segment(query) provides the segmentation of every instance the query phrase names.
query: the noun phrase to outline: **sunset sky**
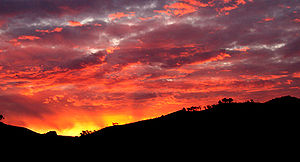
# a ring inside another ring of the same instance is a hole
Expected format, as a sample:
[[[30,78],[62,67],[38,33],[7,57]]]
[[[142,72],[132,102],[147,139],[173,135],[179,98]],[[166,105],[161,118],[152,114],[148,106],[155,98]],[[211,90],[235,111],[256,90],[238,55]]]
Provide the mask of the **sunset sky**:
[[[41,133],[54,130],[63,135],[78,135],[83,130],[94,130],[109,126],[114,122],[121,124],[156,117],[187,107],[217,103],[220,98],[231,97],[236,101],[244,101],[250,99],[261,102],[285,95],[300,97],[300,0],[294,0],[0,0],[0,113],[5,115],[4,123],[25,127]]]

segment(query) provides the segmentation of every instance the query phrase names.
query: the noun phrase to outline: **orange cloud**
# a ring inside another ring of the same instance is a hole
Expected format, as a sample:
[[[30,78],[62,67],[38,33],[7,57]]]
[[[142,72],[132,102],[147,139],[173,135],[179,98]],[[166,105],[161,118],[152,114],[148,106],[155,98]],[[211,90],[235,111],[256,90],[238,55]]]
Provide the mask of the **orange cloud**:
[[[20,36],[16,39],[23,40],[33,40],[40,39],[40,37],[27,35],[22,35],[24,36]]]
[[[234,3],[229,6],[225,6],[221,8],[216,8],[216,11],[219,12],[219,15],[222,14],[228,15],[229,13],[229,11],[236,9],[240,6],[238,5],[245,5],[246,3],[246,1],[244,0],[237,0],[235,1],[234,2]],[[232,2],[232,0],[224,0],[225,5],[226,4],[230,4],[228,3]],[[252,2],[251,0],[250,2]]]
[[[220,9],[219,8],[219,12],[221,12],[221,13],[226,11],[230,11],[235,9],[239,7],[236,5],[232,5],[234,6],[226,6]]]
[[[50,33],[50,31],[48,30],[41,30],[37,29],[34,31],[44,33]]]
[[[35,40],[40,39],[40,37],[27,35],[21,35],[23,36],[19,36],[18,38],[15,38],[8,41],[14,45],[14,46],[18,46],[22,44],[18,41],[21,40]]]
[[[171,15],[180,16],[198,11],[200,7],[211,7],[215,6],[215,0],[208,1],[207,3],[204,3],[200,1],[194,0],[181,0],[178,2],[167,5],[164,6],[164,10],[154,10],[153,12],[166,14],[166,15],[170,16]],[[247,1],[243,0],[235,0],[237,1],[229,0],[223,0],[222,2],[227,5],[222,7],[223,8],[217,7],[216,10],[219,14],[225,13],[223,14],[227,15],[229,14],[228,10],[229,11],[233,10],[239,7],[239,5],[245,5]],[[234,2],[229,6],[228,7],[229,2]]]
[[[119,19],[123,17],[135,16],[135,12],[129,12],[129,14],[126,14],[122,12],[116,12],[118,13],[113,13],[108,15],[108,17],[112,20]]]
[[[166,5],[164,7],[165,10],[154,10],[154,12],[159,13],[163,13],[170,16],[171,15],[181,16],[187,14],[192,13],[196,11],[197,11],[197,7],[191,5],[186,3],[172,3],[174,4]]]
[[[75,27],[78,26],[82,26],[84,25],[77,21],[68,21],[70,27],[71,26]]]
[[[166,10],[153,10],[153,12],[154,12],[167,15],[170,16],[173,14],[169,13],[172,11]]]
[[[263,76],[257,75],[241,75],[239,76],[245,79],[253,79],[268,80],[277,79],[289,76],[287,75],[261,75]]]
[[[196,12],[199,8],[200,7],[210,7],[214,6],[213,1],[209,1],[208,3],[203,3],[199,1],[195,0],[181,0],[181,2],[171,3],[173,4],[165,5],[164,8],[166,10],[154,10],[153,12],[166,14],[166,15],[170,16],[171,15],[180,16],[191,13]]]
[[[53,28],[52,32],[60,32],[64,29],[62,28],[58,27],[54,29]]]
[[[44,33],[50,33],[57,32],[61,32],[63,28],[59,27],[56,28],[51,31],[47,30],[42,30],[38,29],[34,30],[37,32]]]
[[[101,24],[94,24],[94,26],[102,27],[101,26],[103,25]]]
[[[237,0],[235,1],[237,5],[244,4],[246,4],[245,0]],[[234,1],[232,0],[224,0],[224,3],[228,3]],[[251,2],[251,1],[250,0],[250,2]]]
[[[191,5],[184,3],[174,3],[170,5],[166,5],[165,7],[166,9],[170,9],[174,15],[178,15],[181,16],[187,14],[192,13],[198,10],[197,9],[197,8]]]
[[[203,63],[216,61],[223,60],[226,58],[230,58],[231,56],[231,55],[224,52],[221,52],[220,54],[214,57],[210,58],[206,60],[199,61],[191,63],[190,65],[203,64]]]
[[[210,1],[207,3],[203,3],[199,1],[195,0],[180,0],[182,1],[190,4],[198,7],[206,7],[215,5],[212,3],[214,1]]]
[[[245,0],[237,0],[236,3],[237,1],[237,5],[244,4],[242,5],[246,4]],[[250,2],[252,2],[251,0]]]
[[[106,47],[106,52],[109,54],[113,53],[115,50],[120,49],[119,47],[108,47],[107,49]]]
[[[221,52],[220,54],[215,57],[205,61],[207,62],[214,61],[223,60],[228,57],[230,57],[232,56],[224,52]]]
[[[244,47],[236,50],[243,52],[247,52],[245,51],[250,50],[250,48],[246,46],[247,47]]]

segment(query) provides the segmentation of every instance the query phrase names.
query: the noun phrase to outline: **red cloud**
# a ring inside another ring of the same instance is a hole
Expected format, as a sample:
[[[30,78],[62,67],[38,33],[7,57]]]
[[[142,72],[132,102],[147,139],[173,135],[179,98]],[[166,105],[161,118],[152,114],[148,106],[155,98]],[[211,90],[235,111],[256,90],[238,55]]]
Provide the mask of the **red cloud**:
[[[152,19],[154,17],[139,17],[140,20],[144,21]]]
[[[294,72],[292,76],[295,78],[300,78],[300,72],[295,72],[295,74]]]
[[[300,18],[297,18],[293,20],[294,22],[299,23],[300,23]]]
[[[0,20],[0,27],[7,22],[6,21],[6,20]]]
[[[269,17],[262,19],[267,22],[269,21],[273,21],[274,19],[274,17]]]

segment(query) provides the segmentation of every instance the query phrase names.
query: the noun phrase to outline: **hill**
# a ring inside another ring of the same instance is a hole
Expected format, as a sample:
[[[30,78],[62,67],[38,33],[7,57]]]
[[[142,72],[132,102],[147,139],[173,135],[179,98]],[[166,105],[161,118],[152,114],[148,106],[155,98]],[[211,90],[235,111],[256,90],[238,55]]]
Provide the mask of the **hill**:
[[[217,105],[213,105],[208,109],[201,111],[191,111],[181,110],[161,117],[123,125],[107,127],[87,135],[81,137],[80,142],[84,144],[95,143],[107,144],[108,145],[115,143],[129,144],[136,140],[141,145],[158,145],[161,143],[176,143],[185,144],[192,141],[195,143],[199,142],[203,145],[212,145],[227,144],[240,141],[244,144],[250,144],[263,142],[266,143],[273,143],[275,138],[280,139],[286,137],[286,140],[291,139],[296,133],[296,127],[299,122],[299,112],[300,105],[297,98],[283,97],[282,98],[263,103],[246,102],[244,103],[221,103]]]
[[[76,143],[74,138],[72,137],[63,136],[59,136],[55,134],[51,131],[45,134],[40,134],[36,132],[30,130],[26,128],[9,125],[0,122],[0,134],[1,144],[18,145],[46,145],[44,146],[51,145],[72,144]]]
[[[187,111],[187,109],[183,109],[157,118],[140,121],[123,125],[118,125],[104,128],[100,130],[77,137],[57,136],[55,132],[51,132],[46,134],[40,134],[25,128],[7,125],[0,122],[0,140],[8,143],[21,144],[56,145],[69,144],[78,144],[98,146],[104,147],[109,146],[129,146],[136,144],[140,146],[144,146],[177,145],[183,145],[188,144],[206,146],[204,147],[225,146],[236,144],[241,144],[245,146],[250,145],[272,145],[284,142],[292,142],[298,137],[297,124],[299,123],[300,99],[286,95],[285,97],[277,98],[264,103],[244,102],[246,103],[220,103],[216,105],[207,106],[205,110],[199,111]]]
[[[300,104],[300,99],[295,97],[289,96],[285,96],[277,98],[276,98],[266,102],[268,104]]]

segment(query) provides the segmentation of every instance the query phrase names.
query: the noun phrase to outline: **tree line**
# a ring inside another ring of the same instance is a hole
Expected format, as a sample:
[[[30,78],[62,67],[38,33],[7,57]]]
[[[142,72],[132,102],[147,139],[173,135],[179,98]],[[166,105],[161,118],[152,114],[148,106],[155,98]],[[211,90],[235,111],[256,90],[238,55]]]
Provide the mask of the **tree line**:
[[[188,108],[184,108],[181,110],[186,111],[199,111],[211,109],[216,107],[217,105],[215,104],[211,105],[207,105],[200,107],[202,106],[193,106]],[[231,98],[224,98],[218,101],[218,105],[222,104],[228,104],[235,103],[232,101],[235,101]],[[246,103],[254,103],[254,101],[255,100],[251,99],[245,102]]]

